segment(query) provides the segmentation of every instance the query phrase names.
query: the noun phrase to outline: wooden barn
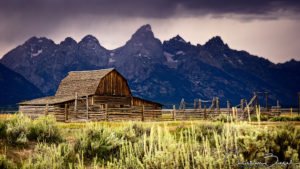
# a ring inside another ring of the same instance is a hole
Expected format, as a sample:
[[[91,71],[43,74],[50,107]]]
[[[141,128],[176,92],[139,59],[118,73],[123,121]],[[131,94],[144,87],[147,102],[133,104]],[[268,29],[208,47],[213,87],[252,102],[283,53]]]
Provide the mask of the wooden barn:
[[[49,114],[53,113],[59,121],[68,121],[72,119],[107,120],[111,117],[120,117],[120,119],[129,119],[138,118],[138,112],[146,110],[154,110],[161,109],[162,105],[158,103],[133,96],[126,79],[116,70],[113,68],[106,69],[87,71],[71,71],[61,82],[54,96],[45,97],[19,103],[19,111],[24,113],[33,118],[35,118],[43,114]],[[108,114],[108,110],[115,110],[114,113],[110,113],[110,117]]]

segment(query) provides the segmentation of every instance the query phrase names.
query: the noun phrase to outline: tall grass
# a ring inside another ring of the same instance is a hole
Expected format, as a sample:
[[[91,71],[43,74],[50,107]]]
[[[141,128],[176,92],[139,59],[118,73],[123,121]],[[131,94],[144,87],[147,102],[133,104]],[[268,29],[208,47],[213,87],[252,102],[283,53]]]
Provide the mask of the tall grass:
[[[188,128],[181,129],[177,135],[172,135],[167,127],[153,126],[148,137],[145,133],[141,140],[135,143],[129,142],[125,142],[121,148],[119,157],[108,163],[108,168],[202,168],[206,169],[223,168],[239,168],[239,162],[248,161],[259,161],[263,162],[265,154],[273,151],[281,160],[287,160],[299,161],[299,146],[295,146],[300,143],[296,138],[300,137],[299,131],[294,128],[277,128],[280,130],[273,132],[266,128],[255,128],[245,123],[239,124],[228,123],[223,125],[213,125],[209,127],[205,126],[192,126]],[[283,143],[278,140],[283,140]]]
[[[35,140],[43,142],[54,143],[58,143],[62,141],[62,137],[60,129],[59,129],[55,118],[53,115],[49,115],[47,116],[42,116],[34,120],[30,123],[29,130],[28,138],[32,140]]]
[[[29,139],[30,140],[42,142],[57,143],[58,143],[62,141],[62,137],[61,132],[54,117],[55,116],[48,115],[50,116],[42,116],[34,120],[32,120],[26,116],[21,113],[17,113],[19,114],[15,114],[9,119],[4,120],[0,120],[0,138],[7,140],[8,143],[12,145],[26,145]]]
[[[11,144],[18,145],[22,145],[26,144],[28,140],[27,136],[29,133],[28,126],[29,128],[30,123],[30,119],[26,116],[21,113],[20,114],[16,114],[12,116],[12,118],[7,121],[6,135],[7,141]]]
[[[1,155],[0,153],[0,168],[3,169],[17,169],[16,165],[11,161],[12,160],[7,159],[6,155]]]
[[[75,154],[70,144],[65,144],[65,143],[57,145],[53,144],[49,145],[43,143],[39,143],[35,148],[34,152],[35,152],[23,165],[23,169],[48,169],[46,168],[53,169],[65,169],[75,167],[74,163],[76,162]]]
[[[154,168],[158,169],[171,168],[200,168],[207,169],[240,168],[239,163],[250,161],[264,162],[264,154],[271,152],[278,156],[280,160],[299,162],[300,130],[289,126],[277,127],[276,130],[265,127],[258,127],[252,126],[246,123],[238,122],[240,123],[216,123],[205,125],[191,123],[188,127],[180,126],[175,131],[171,131],[167,125],[154,125],[149,129],[144,129],[139,126],[133,128],[134,125],[130,125],[125,128],[121,128],[112,130],[99,125],[92,125],[82,131],[74,146],[65,143],[57,145],[52,145],[42,144],[38,145],[33,156],[25,163],[24,168],[41,168],[45,167],[56,168],[60,165],[60,168],[119,168]],[[121,131],[130,131],[126,133]],[[143,131],[138,133],[137,131]]]
[[[240,163],[249,161],[258,162],[264,162],[264,155],[271,152],[278,157],[280,161],[287,161],[299,162],[300,148],[300,130],[291,126],[268,127],[251,125],[246,122],[237,122],[233,120],[228,123],[219,122],[201,123],[196,122],[174,123],[124,123],[112,127],[105,123],[86,123],[82,129],[76,129],[77,133],[73,141],[69,142],[64,141],[54,144],[50,144],[45,142],[37,144],[31,156],[21,164],[22,168],[27,169],[54,168],[71,169],[76,168],[80,169],[87,168],[120,168],[137,169],[149,168],[153,169],[178,168],[224,169],[231,168],[241,168]],[[58,124],[48,119],[45,127],[37,121],[33,126],[40,124],[42,129],[49,130],[51,135],[53,128],[48,126],[55,126]],[[40,121],[46,121],[41,118]]]

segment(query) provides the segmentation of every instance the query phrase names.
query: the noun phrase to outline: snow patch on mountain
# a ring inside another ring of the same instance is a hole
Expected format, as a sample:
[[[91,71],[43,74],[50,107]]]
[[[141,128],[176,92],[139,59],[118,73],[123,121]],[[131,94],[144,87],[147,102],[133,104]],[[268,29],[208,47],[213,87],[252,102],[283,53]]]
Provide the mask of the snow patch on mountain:
[[[167,60],[167,62],[173,62],[171,63],[178,62],[178,61],[173,59],[173,57],[174,55],[167,52],[165,52],[163,53],[165,57]]]
[[[185,52],[181,51],[177,51],[176,54],[177,55],[185,55]]]
[[[116,61],[116,60],[112,58],[109,58],[109,61],[107,62],[112,63]]]
[[[43,51],[41,48],[40,50],[39,50],[35,53],[31,53],[31,58],[39,56]]]

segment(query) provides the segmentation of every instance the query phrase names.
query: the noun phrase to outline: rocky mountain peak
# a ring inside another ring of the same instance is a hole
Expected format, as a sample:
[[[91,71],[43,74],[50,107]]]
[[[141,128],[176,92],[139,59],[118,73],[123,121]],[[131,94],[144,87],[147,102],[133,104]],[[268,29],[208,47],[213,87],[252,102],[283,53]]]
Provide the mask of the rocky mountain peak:
[[[38,44],[55,44],[53,41],[44,37],[39,37],[33,36],[24,43],[25,45]]]
[[[213,48],[221,48],[225,49],[223,48],[228,48],[228,45],[224,43],[220,36],[216,36],[212,38],[207,42],[205,43],[204,47]]]
[[[97,38],[92,35],[86,35],[86,36],[82,38],[82,40],[78,43],[96,43],[100,44]]]
[[[131,40],[140,41],[151,39],[154,39],[155,38],[150,25],[149,24],[145,24],[147,25],[144,25],[137,30],[132,36]]]
[[[170,39],[170,41],[174,41],[177,42],[186,43],[186,42],[180,35],[176,35],[176,36]]]
[[[80,46],[81,47],[89,49],[103,49],[105,48],[101,46],[97,38],[91,35],[88,35],[86,36],[78,43]]]
[[[68,38],[64,38],[66,39],[64,40],[59,44],[65,46],[70,46],[78,44],[77,43],[73,38],[69,37],[66,37]]]

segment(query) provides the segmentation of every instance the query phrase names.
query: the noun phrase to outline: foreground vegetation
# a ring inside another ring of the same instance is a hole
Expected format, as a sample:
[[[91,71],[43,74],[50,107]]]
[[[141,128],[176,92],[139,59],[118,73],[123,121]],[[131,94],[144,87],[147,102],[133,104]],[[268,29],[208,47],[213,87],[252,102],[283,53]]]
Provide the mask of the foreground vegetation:
[[[59,169],[86,168],[142,168],[151,168],[155,169],[166,168],[194,168],[213,169],[217,168],[221,169],[226,168],[262,168],[273,165],[273,168],[300,168],[297,164],[300,159],[300,130],[291,123],[273,126],[253,125],[246,122],[233,122],[232,118],[227,117],[227,122],[195,121],[183,122],[114,122],[80,123],[57,123],[53,116],[45,116],[32,120],[21,114],[17,114],[4,119],[0,120],[0,168],[15,168],[34,169],[55,168]],[[278,161],[287,163],[285,165],[276,163],[276,157],[278,157]],[[270,155],[266,156],[267,153],[273,153]]]

